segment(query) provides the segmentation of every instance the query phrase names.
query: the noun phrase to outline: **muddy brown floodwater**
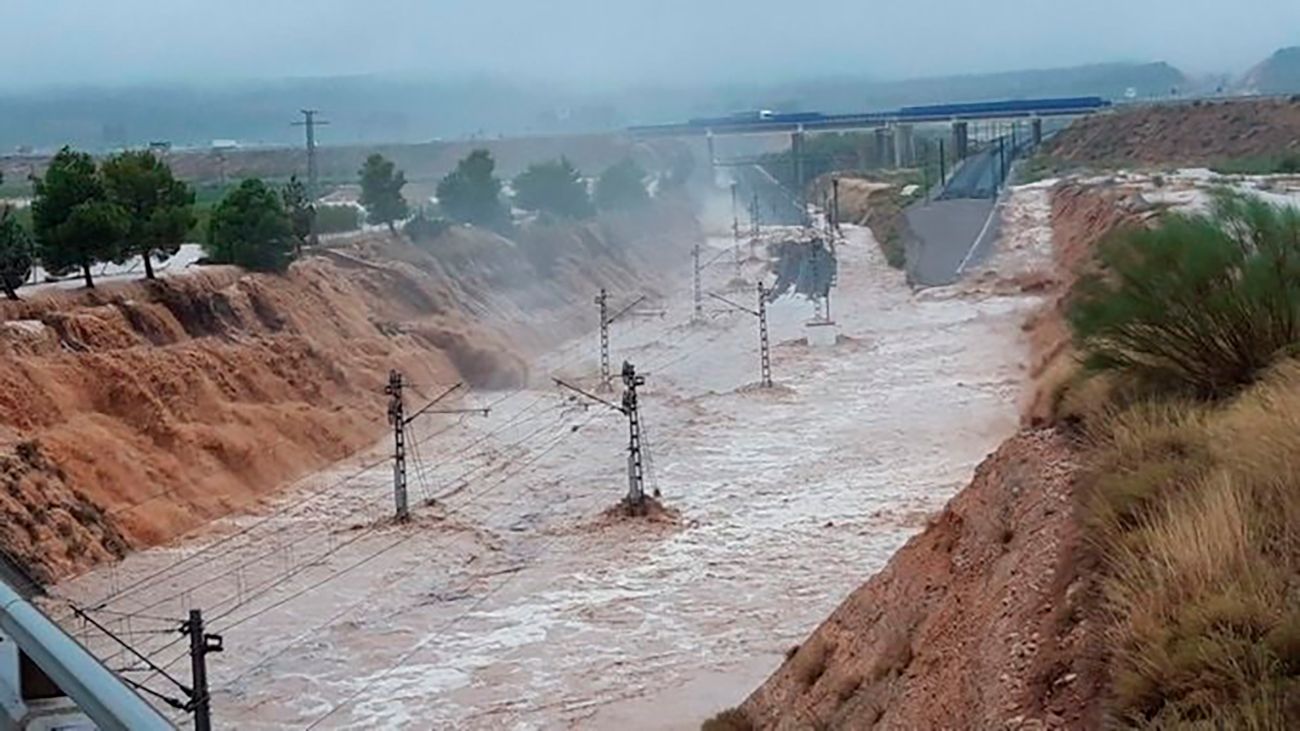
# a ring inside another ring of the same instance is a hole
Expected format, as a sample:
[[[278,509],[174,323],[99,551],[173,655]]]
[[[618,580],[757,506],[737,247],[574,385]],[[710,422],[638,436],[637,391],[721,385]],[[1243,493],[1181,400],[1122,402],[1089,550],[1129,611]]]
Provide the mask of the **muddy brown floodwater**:
[[[626,421],[612,409],[582,406],[543,382],[552,371],[593,385],[595,338],[572,343],[540,363],[534,390],[474,396],[472,401],[493,406],[490,417],[431,416],[417,421],[411,465],[414,521],[394,526],[386,439],[367,455],[301,482],[254,515],[228,520],[177,546],[151,550],[58,587],[60,593],[89,603],[110,596],[105,616],[176,673],[187,671],[184,641],[167,633],[165,619],[199,606],[227,647],[209,666],[217,726],[237,729],[320,728],[693,728],[718,709],[737,704],[779,664],[786,649],[801,639],[968,481],[977,462],[1015,430],[1024,356],[1020,325],[1034,299],[934,289],[916,296],[883,261],[869,231],[855,227],[840,248],[840,278],[832,308],[840,336],[834,347],[809,347],[803,340],[812,305],[786,298],[770,306],[775,389],[758,389],[757,320],[709,299],[704,324],[690,324],[690,297],[666,303],[666,314],[640,313],[613,325],[614,368],[626,357],[648,378],[640,399],[648,436],[651,481],[677,519],[649,523],[604,516],[626,491]],[[738,272],[728,255],[708,271],[708,286],[719,292]],[[85,633],[93,649],[117,668],[131,663],[108,644]],[[726,296],[751,305],[748,286]]]

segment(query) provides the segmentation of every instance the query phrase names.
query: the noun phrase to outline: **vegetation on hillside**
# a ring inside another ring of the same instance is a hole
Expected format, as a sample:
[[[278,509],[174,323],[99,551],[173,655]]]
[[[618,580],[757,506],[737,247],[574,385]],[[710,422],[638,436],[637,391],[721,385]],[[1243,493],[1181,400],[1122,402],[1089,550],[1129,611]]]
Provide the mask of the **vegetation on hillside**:
[[[126,212],[129,222],[119,257],[139,256],[143,262],[146,279],[154,279],[153,260],[164,261],[178,251],[195,221],[193,212],[194,194],[188,185],[174,178],[169,166],[149,151],[125,151],[103,160],[101,170],[108,199]]]
[[[0,206],[0,286],[8,299],[18,299],[16,291],[28,278],[34,261],[34,251],[30,236],[25,228],[19,221],[12,206]]]
[[[459,161],[456,168],[439,182],[436,193],[442,213],[454,221],[501,230],[509,227],[510,221],[509,211],[501,200],[502,183],[495,173],[495,161],[487,149],[477,149]]]
[[[309,242],[316,225],[316,209],[310,198],[305,186],[296,176],[291,176],[289,181],[281,190],[281,199],[285,210],[289,217],[292,231],[295,242],[295,249],[300,252]]]
[[[292,260],[295,252],[295,241],[292,223],[279,195],[261,180],[253,178],[244,181],[218,204],[213,211],[204,248],[213,263],[233,264],[255,271],[284,272]]]
[[[64,147],[52,159],[44,175],[33,182],[34,196],[32,207],[33,230],[41,261],[47,270],[56,274],[79,270],[88,288],[95,286],[90,266],[100,262],[113,261],[120,258],[121,246],[131,227],[131,217],[122,207],[110,200],[101,174],[90,155]]]
[[[513,180],[515,206],[525,210],[543,212],[566,218],[581,219],[590,217],[595,211],[583,176],[565,157],[559,159],[532,164]]]
[[[1212,166],[1212,170],[1219,173],[1229,175],[1261,175],[1284,174],[1289,175],[1300,174],[1300,154],[1294,153],[1236,158],[1224,161]]]
[[[624,210],[642,208],[650,202],[650,196],[646,186],[648,175],[644,169],[630,158],[626,158],[606,169],[598,178],[595,188],[595,201],[600,210]]]
[[[1182,390],[1199,397],[1223,397],[1252,382],[1264,369],[1300,340],[1300,211],[1273,207],[1258,198],[1219,196],[1210,215],[1169,215],[1158,228],[1126,231],[1102,243],[1098,254],[1105,273],[1081,279],[1069,318],[1092,370],[1119,370],[1150,387]]]
[[[361,190],[360,205],[366,210],[369,223],[386,225],[392,234],[396,234],[395,224],[409,215],[409,208],[401,190],[406,184],[405,174],[396,168],[393,162],[376,153],[369,155],[359,173]]]
[[[1080,492],[1080,512],[1101,561],[1100,594],[1108,639],[1109,717],[1118,726],[1160,729],[1289,729],[1300,715],[1300,535],[1300,476],[1291,465],[1300,446],[1300,364],[1292,357],[1300,335],[1300,214],[1247,199],[1224,197],[1207,216],[1169,216],[1153,230],[1124,230],[1100,247],[1100,271],[1075,289],[1070,320],[1092,380],[1073,383],[1061,402],[1081,420],[1089,457]]]

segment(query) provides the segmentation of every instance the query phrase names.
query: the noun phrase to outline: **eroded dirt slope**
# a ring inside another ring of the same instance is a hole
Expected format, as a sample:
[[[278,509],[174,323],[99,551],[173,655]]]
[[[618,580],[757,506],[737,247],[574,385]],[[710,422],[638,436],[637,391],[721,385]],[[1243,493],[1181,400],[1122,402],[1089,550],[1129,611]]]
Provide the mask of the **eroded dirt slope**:
[[[400,368],[411,383],[410,401],[427,399],[459,379],[474,387],[503,388],[526,382],[525,356],[531,346],[557,342],[591,324],[590,292],[601,285],[631,287],[655,273],[646,263],[675,250],[659,237],[677,235],[689,247],[690,217],[660,210],[656,235],[630,235],[645,229],[647,221],[609,221],[582,227],[536,227],[522,233],[518,242],[463,228],[419,246],[375,235],[296,263],[286,276],[250,274],[231,268],[212,268],[155,282],[136,282],[89,291],[51,292],[0,309],[0,547],[44,582],[146,546],[157,544],[253,502],[287,481],[369,445],[385,425],[384,381],[390,368]]]
[[[1052,141],[1047,150],[1050,155],[1068,162],[1114,165],[1143,164],[1168,166],[1209,164],[1236,158],[1277,156],[1300,150],[1300,97],[1289,100],[1257,100],[1142,106],[1110,114],[1092,116],[1075,122]]]
[[[1073,453],[1065,437],[1045,429],[1015,436],[980,466],[972,483],[922,532],[897,553],[886,568],[850,596],[808,640],[792,650],[784,666],[741,707],[757,727],[785,729],[973,729],[1091,727],[1087,699],[1095,695],[1100,681],[1088,659],[1086,615],[1078,610],[1081,584],[1074,571],[1081,544],[1072,519]]]

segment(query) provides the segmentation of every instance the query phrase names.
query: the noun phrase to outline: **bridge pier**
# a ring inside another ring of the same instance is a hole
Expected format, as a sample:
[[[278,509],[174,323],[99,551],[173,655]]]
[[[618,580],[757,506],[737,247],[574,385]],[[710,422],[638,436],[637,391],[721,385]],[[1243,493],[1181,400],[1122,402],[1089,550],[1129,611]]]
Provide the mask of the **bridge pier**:
[[[912,124],[899,124],[894,127],[894,144],[895,166],[899,168],[910,167],[915,163],[915,153],[913,128]]]
[[[953,139],[953,147],[955,159],[961,161],[967,158],[969,151],[969,123],[965,121],[954,121],[952,125]]]
[[[713,131],[710,129],[706,131],[706,138],[708,161],[708,179],[710,187],[717,187],[717,182],[716,170],[717,164],[717,158],[715,150],[715,141]]]
[[[796,194],[802,197],[804,192],[805,183],[804,150],[804,133],[801,128],[791,134],[791,154],[793,170],[793,176],[796,186]]]
[[[874,130],[875,138],[875,143],[876,163],[879,168],[888,168],[893,166],[895,157],[892,131],[886,127],[879,127]]]
[[[1031,126],[1032,142],[1034,147],[1040,146],[1043,140],[1043,121],[1041,117],[1034,117],[1031,121]]]

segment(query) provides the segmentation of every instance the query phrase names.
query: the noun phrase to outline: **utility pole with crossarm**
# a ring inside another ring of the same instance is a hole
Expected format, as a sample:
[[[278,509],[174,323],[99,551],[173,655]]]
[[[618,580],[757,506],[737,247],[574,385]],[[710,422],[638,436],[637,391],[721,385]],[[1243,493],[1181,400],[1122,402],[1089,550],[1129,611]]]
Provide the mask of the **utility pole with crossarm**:
[[[574,392],[590,400],[606,406],[623,414],[628,419],[629,431],[628,454],[628,493],[624,501],[629,515],[641,516],[646,514],[646,499],[644,487],[644,472],[641,422],[637,389],[645,384],[645,376],[638,375],[632,363],[624,361],[621,374],[625,390],[620,403],[615,403],[585,391],[558,378],[552,378],[557,385]]]

